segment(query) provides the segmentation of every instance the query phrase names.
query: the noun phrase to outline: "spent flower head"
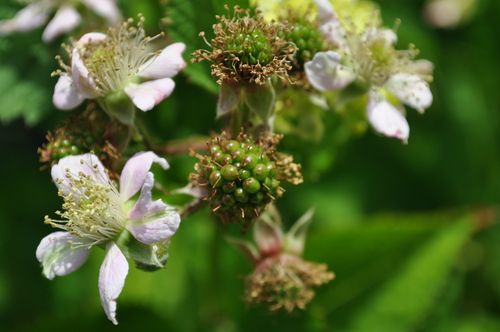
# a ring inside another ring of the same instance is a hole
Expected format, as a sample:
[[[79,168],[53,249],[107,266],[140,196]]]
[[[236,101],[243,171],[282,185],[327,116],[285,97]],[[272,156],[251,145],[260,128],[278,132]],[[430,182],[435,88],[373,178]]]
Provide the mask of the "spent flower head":
[[[115,25],[119,23],[122,18],[118,8],[114,0],[24,0],[27,6],[19,11],[14,18],[0,21],[0,35],[7,35],[16,32],[23,32],[35,29],[43,25],[49,21],[42,35],[43,42],[51,42],[59,36],[71,31],[81,23],[82,18],[78,10],[81,3],[86,7],[105,19],[109,25]],[[56,14],[51,18],[54,12]]]
[[[257,248],[251,243],[244,240],[233,238],[227,239],[234,245],[250,260],[254,267],[254,272],[245,278],[245,301],[249,304],[264,304],[271,310],[283,309],[290,312],[297,308],[303,309],[313,298],[315,294],[313,288],[326,284],[334,278],[334,273],[327,270],[327,265],[306,261],[301,258],[304,248],[307,230],[312,218],[313,213],[312,209],[302,216],[285,235],[281,228],[281,219],[273,205],[260,219],[255,222],[254,229],[254,238]]]
[[[151,191],[154,185],[154,176],[149,170],[155,161],[165,169],[169,168],[167,161],[151,152],[140,152],[133,156],[124,166],[120,179],[120,190],[109,177],[107,171],[97,157],[92,153],[76,156],[67,156],[52,167],[52,177],[59,190],[59,195],[64,198],[63,211],[55,212],[62,218],[58,220],[45,216],[45,222],[62,230],[46,236],[39,245],[36,252],[37,259],[42,263],[44,275],[50,279],[68,274],[79,268],[87,259],[94,245],[103,248],[106,252],[100,271],[98,284],[102,305],[109,319],[116,325],[116,301],[123,287],[128,270],[127,258],[135,259],[138,267],[149,270],[163,268],[168,256],[167,250],[169,239],[179,227],[180,217],[176,211],[161,200],[153,201]],[[136,201],[131,198],[140,190],[140,195]]]
[[[397,40],[397,34],[392,30],[381,27],[381,23],[378,12],[372,23],[367,25],[363,31],[358,32],[353,25],[342,25],[331,4],[325,0],[316,0],[319,10],[324,17],[324,33],[337,42],[338,47],[337,51],[318,52],[311,61],[305,64],[306,74],[312,86],[321,91],[340,90],[354,82],[364,91],[368,93],[367,112],[367,118],[376,131],[384,135],[399,138],[405,143],[409,136],[409,126],[403,114],[405,110],[401,104],[395,106],[389,102],[386,96],[397,98],[401,102],[422,112],[432,104],[432,95],[427,81],[433,80],[431,74],[433,68],[432,63],[426,60],[413,60],[418,53],[412,44],[408,50],[396,50],[394,46]]]
[[[134,105],[143,111],[148,111],[172,93],[175,83],[171,78],[187,65],[181,56],[186,46],[182,43],[175,43],[168,46],[161,51],[151,52],[148,47],[152,38],[146,36],[142,23],[144,19],[141,15],[136,27],[132,26],[133,20],[129,19],[117,29],[111,27],[106,34],[95,32],[85,34],[71,45],[64,46],[71,59],[71,65],[66,65],[60,56],[58,58],[61,68],[52,75],[61,75],[55,87],[53,99],[54,105],[58,108],[64,110],[72,109],[82,103],[84,99],[96,99],[102,108],[112,116],[126,123],[132,123],[134,112]]]
[[[295,47],[281,35],[279,31],[288,31],[287,23],[266,22],[257,9],[252,17],[250,9],[245,9],[235,6],[233,17],[215,16],[220,21],[214,27],[215,38],[207,43],[213,50],[198,50],[194,52],[192,62],[199,62],[206,60],[212,62],[211,71],[213,77],[219,85],[225,82],[229,84],[254,84],[263,85],[272,76],[276,74],[286,77],[287,71],[291,68],[287,57],[295,52]],[[204,37],[204,31],[199,35]]]

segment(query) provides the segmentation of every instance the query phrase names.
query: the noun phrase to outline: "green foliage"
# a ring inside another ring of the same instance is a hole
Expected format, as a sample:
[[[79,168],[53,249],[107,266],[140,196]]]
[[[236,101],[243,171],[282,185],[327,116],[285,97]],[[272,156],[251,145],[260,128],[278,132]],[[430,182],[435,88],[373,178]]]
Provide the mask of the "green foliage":
[[[499,44],[494,41],[500,30],[494,25],[500,4],[495,1],[481,2],[477,16],[455,30],[432,29],[421,19],[422,1],[380,1],[380,8],[389,27],[397,16],[403,20],[398,32],[400,48],[414,42],[421,51],[421,58],[431,59],[436,66],[435,79],[431,84],[435,104],[422,116],[408,109],[411,134],[408,145],[367,132],[363,105],[354,86],[343,95],[346,106],[329,113],[295,92],[286,98],[294,107],[281,109],[275,129],[286,134],[281,146],[303,165],[304,183],[296,187],[282,185],[288,192],[276,203],[286,228],[313,205],[316,209],[305,245],[304,259],[326,263],[337,276],[330,284],[320,287],[306,311],[289,314],[245,307],[243,277],[253,270],[244,257],[224,240],[223,233],[245,239],[237,225],[223,225],[210,218],[207,207],[184,219],[170,246],[167,268],[148,274],[131,266],[124,290],[119,298],[117,315],[120,330],[157,329],[172,331],[240,331],[449,332],[499,332],[500,284],[500,226],[492,215],[483,216],[478,206],[497,204],[500,191],[500,119],[498,111]],[[75,273],[49,281],[44,279],[34,253],[39,240],[53,230],[42,223],[44,214],[53,214],[62,204],[47,170],[40,172],[36,151],[43,143],[50,122],[67,114],[54,109],[51,100],[56,79],[49,76],[58,66],[53,56],[61,54],[60,41],[43,45],[40,28],[31,32],[0,37],[0,140],[3,158],[1,164],[3,202],[0,207],[0,316],[3,330],[20,331],[104,330],[110,328],[99,299],[97,280],[104,252],[95,247],[89,260]],[[136,115],[150,130],[152,144],[179,139],[190,139],[198,143],[215,128],[218,86],[212,79],[208,62],[189,64],[176,81],[174,93],[152,111]],[[172,41],[186,43],[185,59],[189,61],[191,52],[209,47],[198,34],[203,30],[209,40],[216,15],[227,15],[223,0],[170,0],[164,2],[127,0],[119,3],[130,17],[141,11],[151,32],[164,28],[156,22],[167,12],[165,32]],[[171,169],[154,173],[167,192],[184,186],[197,160],[185,154],[168,156]],[[13,16],[19,6],[0,4],[0,19]],[[190,200],[184,195],[163,195],[162,199],[180,205]],[[247,1],[229,1],[229,9],[235,4],[248,8]],[[338,100],[334,92],[328,100]]]

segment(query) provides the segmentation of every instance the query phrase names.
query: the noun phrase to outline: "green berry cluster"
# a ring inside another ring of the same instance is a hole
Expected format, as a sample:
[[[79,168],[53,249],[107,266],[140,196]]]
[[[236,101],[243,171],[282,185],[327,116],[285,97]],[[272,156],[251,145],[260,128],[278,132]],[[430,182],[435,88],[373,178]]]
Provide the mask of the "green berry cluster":
[[[298,49],[295,56],[297,65],[298,64],[301,69],[304,63],[311,60],[315,53],[322,51],[325,45],[321,33],[315,25],[305,20],[299,20],[293,24],[293,28],[289,31],[281,31],[278,35],[295,44]]]
[[[209,142],[206,156],[196,156],[201,160],[195,167],[196,172],[191,177],[194,183],[207,189],[211,210],[220,217],[224,223],[242,223],[244,231],[248,228],[253,220],[275,199],[281,195],[282,191],[280,185],[278,168],[273,160],[274,146],[267,140],[256,141],[244,135],[239,135],[235,141],[224,137],[219,137]]]
[[[236,35],[227,38],[227,43],[226,50],[237,52],[239,60],[243,63],[248,63],[251,65],[255,65],[258,63],[265,65],[272,61],[274,57],[274,53],[268,37],[264,33],[262,30],[258,29],[248,32],[240,28]],[[229,62],[227,65],[232,66]]]
[[[113,128],[113,123],[107,121],[106,115],[102,112],[90,108],[81,112],[74,112],[73,116],[64,120],[62,125],[53,132],[49,131],[46,137],[48,141],[37,151],[40,155],[40,162],[46,163],[50,166],[69,155],[77,155],[86,153],[93,151],[104,163],[118,157],[119,153],[115,147],[108,139],[109,134]]]

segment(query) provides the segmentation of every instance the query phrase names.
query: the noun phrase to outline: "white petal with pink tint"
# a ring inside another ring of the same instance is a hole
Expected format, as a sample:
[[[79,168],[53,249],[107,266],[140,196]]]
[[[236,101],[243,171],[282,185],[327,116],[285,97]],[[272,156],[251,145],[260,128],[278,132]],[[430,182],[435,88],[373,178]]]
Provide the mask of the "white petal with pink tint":
[[[169,165],[165,159],[161,158],[151,151],[146,152],[140,152],[136,154],[131,158],[128,161],[123,168],[120,179],[120,194],[124,201],[126,201],[140,190],[144,184],[148,173],[151,167],[153,162],[157,162],[165,170],[169,168]]]
[[[92,33],[87,33],[82,36],[78,41],[74,42],[74,45],[79,47],[83,46],[87,44],[94,44],[108,37],[106,34],[102,33],[94,32],[90,32]]]
[[[55,107],[61,110],[69,110],[75,108],[83,102],[84,98],[81,94],[79,94],[71,78],[65,73],[62,73],[58,81],[55,86],[53,98],[53,103]]]
[[[393,75],[384,86],[386,88],[405,104],[416,109],[421,113],[432,104],[433,98],[431,91],[428,84],[418,76],[405,73],[398,73]]]
[[[90,153],[82,155],[71,155],[63,158],[51,168],[51,176],[58,189],[63,189],[64,193],[68,193],[69,181],[66,176],[67,172],[68,168],[73,176],[78,176],[79,172],[82,172],[83,174],[92,176],[94,180],[105,184],[109,184],[109,179],[104,171],[104,167],[99,159],[94,155]]]
[[[367,106],[367,116],[369,121],[374,129],[381,134],[386,136],[399,138],[406,143],[408,139],[410,129],[407,120],[395,106],[391,104],[376,91],[370,91]]]
[[[53,19],[49,23],[46,27],[42,35],[42,40],[45,42],[51,42],[57,37],[72,30],[81,23],[81,17],[77,10],[72,7],[68,6],[62,6],[56,13]]]
[[[320,91],[328,91],[341,89],[351,83],[357,77],[351,69],[340,64],[341,56],[336,52],[328,51],[326,52],[319,52],[314,55],[313,59],[304,65],[306,74],[309,81],[313,87]]]
[[[158,56],[154,57],[141,66],[138,75],[141,77],[149,79],[157,79],[175,76],[179,71],[185,68],[186,63],[182,57],[182,54],[186,47],[184,43],[179,42],[170,45],[163,49],[161,53]]]
[[[36,250],[36,258],[42,263],[44,275],[49,279],[53,279],[56,276],[64,276],[78,269],[87,259],[91,250],[83,247],[72,249],[72,245],[68,241],[81,240],[78,236],[65,232],[59,231],[61,232],[55,232],[43,238]]]
[[[147,214],[142,217],[138,220],[130,220],[126,227],[138,241],[147,244],[152,244],[158,242],[163,242],[175,234],[180,224],[180,215],[172,208],[168,206],[159,199],[149,206]]]
[[[41,26],[47,22],[49,13],[47,9],[40,3],[33,3],[18,11],[12,19],[4,20],[0,20],[0,35],[4,35],[9,34],[15,32],[24,32],[32,30],[37,28]]]
[[[126,86],[124,90],[131,99],[136,106],[143,111],[147,111],[152,109],[156,105],[171,94],[175,86],[174,80],[167,78],[161,79],[150,81],[140,84],[131,83]]]
[[[107,19],[110,25],[115,25],[119,23],[122,19],[121,14],[114,0],[83,0],[82,2],[88,7],[92,9],[96,13],[101,16]]]
[[[116,319],[116,301],[120,294],[124,286],[126,277],[128,273],[129,266],[126,258],[114,242],[111,241],[106,244],[106,251],[104,259],[100,269],[98,286],[102,305],[108,317],[115,325],[118,323]]]
[[[97,98],[101,96],[98,91],[97,86],[93,78],[89,76],[89,72],[84,63],[81,57],[80,52],[81,51],[78,47],[74,47],[72,55],[72,62],[71,66],[72,76],[73,83],[78,92],[84,97],[88,99],[93,99]]]

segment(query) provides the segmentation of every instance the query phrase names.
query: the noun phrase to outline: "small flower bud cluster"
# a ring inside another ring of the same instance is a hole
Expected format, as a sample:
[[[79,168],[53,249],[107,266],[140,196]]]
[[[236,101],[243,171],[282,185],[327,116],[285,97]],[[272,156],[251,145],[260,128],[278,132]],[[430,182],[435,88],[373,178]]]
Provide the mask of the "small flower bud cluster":
[[[280,186],[280,180],[287,178],[290,170],[282,169],[278,166],[281,161],[278,156],[282,156],[275,152],[275,148],[281,138],[279,135],[274,135],[256,142],[246,135],[240,134],[236,140],[227,139],[224,134],[208,142],[207,156],[196,155],[200,161],[195,167],[196,173],[191,174],[190,178],[194,184],[206,188],[212,211],[221,218],[224,223],[242,222],[244,231],[248,228],[253,220],[258,217],[260,213],[267,208],[268,204],[282,195],[283,190]]]

